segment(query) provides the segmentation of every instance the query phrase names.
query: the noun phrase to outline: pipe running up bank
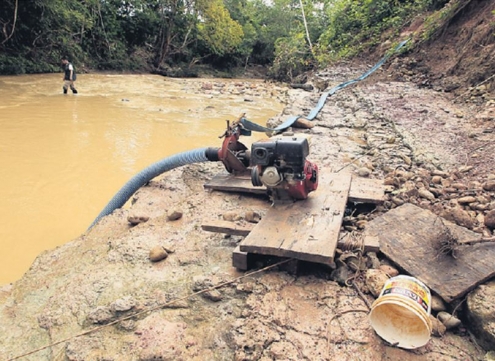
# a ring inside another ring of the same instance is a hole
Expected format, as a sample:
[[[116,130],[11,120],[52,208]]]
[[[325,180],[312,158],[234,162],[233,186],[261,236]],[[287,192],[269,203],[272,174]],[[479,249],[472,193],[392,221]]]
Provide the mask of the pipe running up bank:
[[[185,165],[210,161],[218,161],[218,148],[200,148],[176,154],[154,163],[144,169],[134,176],[119,190],[95,219],[87,230],[92,228],[101,218],[112,213],[116,209],[122,207],[137,190],[154,178],[161,174],[171,170]]]
[[[116,209],[122,207],[133,194],[141,187],[155,177],[165,172],[184,165],[209,161],[219,161],[218,148],[199,148],[194,150],[183,152],[164,159],[153,164],[143,170],[128,181],[99,214],[88,229],[90,229],[103,217],[111,213]],[[317,105],[305,118],[310,121],[314,120],[325,104],[327,98],[345,87],[363,80],[380,68],[391,55],[399,51],[410,39],[406,39],[398,44],[393,51],[387,54],[369,70],[359,77],[342,83],[322,94]],[[268,128],[252,122],[244,118],[240,118],[240,123],[247,131],[270,132],[279,132],[291,126],[295,122],[302,116],[292,116],[276,128]]]

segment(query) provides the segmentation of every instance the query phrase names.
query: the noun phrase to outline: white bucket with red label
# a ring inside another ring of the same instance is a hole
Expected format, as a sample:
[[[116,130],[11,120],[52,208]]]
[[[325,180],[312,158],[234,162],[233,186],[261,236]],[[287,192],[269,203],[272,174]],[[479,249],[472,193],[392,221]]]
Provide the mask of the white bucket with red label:
[[[399,275],[388,280],[385,284],[379,296],[372,305],[371,311],[369,317],[371,325],[377,334],[389,343],[405,349],[413,349],[426,345],[430,339],[432,327],[430,318],[431,310],[431,294],[429,288],[414,277]]]

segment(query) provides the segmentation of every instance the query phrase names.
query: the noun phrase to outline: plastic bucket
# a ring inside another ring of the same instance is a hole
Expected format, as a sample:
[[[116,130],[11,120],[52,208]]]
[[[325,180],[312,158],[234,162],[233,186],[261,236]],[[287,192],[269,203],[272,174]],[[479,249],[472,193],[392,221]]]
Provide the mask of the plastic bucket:
[[[385,284],[379,296],[372,305],[371,311],[369,317],[371,325],[377,334],[389,343],[405,349],[414,349],[425,345],[429,341],[431,334],[432,326],[430,318],[431,308],[431,294],[429,289],[420,281],[410,276],[399,275],[388,280]]]

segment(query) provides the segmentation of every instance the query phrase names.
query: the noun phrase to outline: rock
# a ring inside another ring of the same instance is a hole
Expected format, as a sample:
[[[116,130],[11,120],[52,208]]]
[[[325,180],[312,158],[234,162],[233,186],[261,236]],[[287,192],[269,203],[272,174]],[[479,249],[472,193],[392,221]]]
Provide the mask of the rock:
[[[124,320],[118,323],[117,327],[122,330],[130,332],[130,331],[134,331],[136,327],[136,323],[134,320],[130,319],[126,320]]]
[[[442,311],[438,313],[437,317],[445,326],[447,330],[452,329],[458,327],[461,323],[461,321],[456,317],[447,312],[443,311]]]
[[[484,220],[484,222],[485,226],[491,229],[495,229],[495,210],[491,210],[485,215]]]
[[[218,302],[222,300],[223,298],[222,294],[219,291],[215,289],[213,290],[212,290],[202,293],[203,298],[207,299],[214,302]]]
[[[380,265],[379,268],[381,270],[387,275],[390,277],[394,277],[398,275],[399,273],[399,271],[395,268],[389,265],[383,264],[385,265]]]
[[[432,295],[431,302],[431,310],[434,312],[446,311],[446,306],[443,300],[443,299],[438,296],[434,295]]]
[[[127,221],[133,226],[138,225],[136,224],[144,223],[148,221],[150,217],[142,215],[131,215],[127,217]]]
[[[436,337],[441,337],[445,335],[446,331],[447,330],[445,325],[439,320],[433,316],[431,314],[429,317],[431,321],[432,325],[432,335]]]
[[[443,215],[446,219],[454,222],[461,226],[472,229],[474,226],[474,221],[468,213],[459,207],[452,207],[454,208],[449,208],[445,210]]]
[[[432,179],[432,183],[437,184],[441,184],[442,182],[442,177],[438,176],[433,176]]]
[[[378,297],[382,290],[384,285],[389,278],[383,270],[379,269],[367,269],[365,276],[365,281],[369,291],[373,296]]]
[[[258,212],[254,211],[246,211],[245,215],[244,217],[247,222],[253,223],[257,223],[261,220],[261,216]]]
[[[314,127],[315,125],[315,123],[309,120],[303,118],[299,118],[293,123],[293,127],[298,128],[306,129],[310,129]]]
[[[127,296],[116,300],[110,306],[111,310],[115,313],[118,312],[123,312],[128,311],[135,307],[136,303],[135,299],[131,296]]]
[[[472,332],[476,338],[476,340],[481,346],[487,350],[495,350],[495,304],[493,301],[495,298],[495,282],[492,281],[478,287],[468,295],[466,305],[466,318]]]
[[[237,212],[233,211],[231,211],[224,213],[222,216],[225,221],[237,221],[241,219],[242,218]]]
[[[149,260],[153,262],[158,262],[167,258],[168,256],[168,254],[164,248],[165,247],[160,246],[156,246],[152,248],[149,253]]]
[[[483,184],[483,189],[487,191],[495,191],[495,180],[489,180]]]
[[[167,219],[170,221],[174,221],[178,220],[183,217],[183,212],[178,210],[172,210],[167,213]]]
[[[459,168],[459,172],[464,173],[468,172],[473,169],[473,166],[463,166]]]
[[[490,351],[484,356],[483,361],[495,361],[495,351]]]
[[[365,167],[362,167],[358,169],[357,174],[361,177],[369,177],[371,173],[371,170]]]
[[[114,317],[114,315],[109,307],[104,306],[100,306],[90,312],[87,317],[88,321],[94,324],[105,324],[111,321]]]
[[[476,198],[472,196],[465,196],[467,197],[462,197],[458,199],[457,200],[459,204],[467,204],[476,202]]]
[[[420,188],[418,191],[419,196],[428,200],[431,201],[435,200],[435,197],[433,193],[432,193],[428,190],[424,188]]]

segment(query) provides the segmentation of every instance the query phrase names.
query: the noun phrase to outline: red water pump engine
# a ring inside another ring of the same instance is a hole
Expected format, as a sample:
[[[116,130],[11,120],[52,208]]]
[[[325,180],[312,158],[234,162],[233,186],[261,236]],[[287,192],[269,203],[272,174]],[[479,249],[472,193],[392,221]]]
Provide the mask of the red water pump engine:
[[[307,138],[301,137],[279,137],[253,143],[251,148],[250,163],[252,167],[251,172],[251,181],[254,186],[265,186],[271,194],[274,200],[306,199],[309,193],[317,189],[318,183],[318,167],[306,159],[309,154],[309,144]]]

